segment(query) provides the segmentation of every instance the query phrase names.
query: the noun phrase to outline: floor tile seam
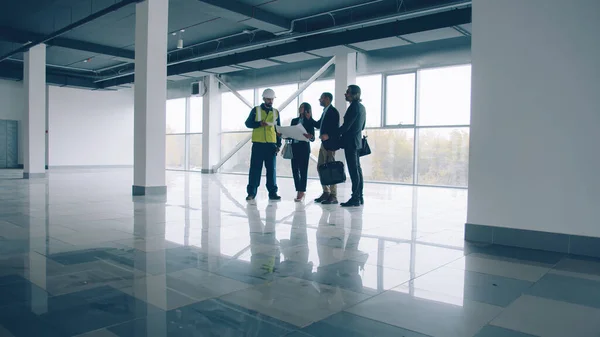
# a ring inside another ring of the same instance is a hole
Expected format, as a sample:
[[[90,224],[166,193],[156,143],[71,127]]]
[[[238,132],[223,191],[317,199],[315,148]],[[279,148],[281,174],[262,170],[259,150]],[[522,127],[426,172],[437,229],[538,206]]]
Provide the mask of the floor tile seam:
[[[254,318],[270,325],[275,326],[284,330],[291,330],[290,332],[294,331],[292,327],[298,327],[297,325],[290,323],[286,322],[271,316],[252,309],[249,309],[226,300],[222,298],[223,296],[215,298],[205,300],[208,301],[215,301],[219,303],[230,310],[234,311],[240,314],[250,316]],[[272,321],[268,321],[251,314],[258,314],[269,317]],[[241,310],[236,307],[238,307],[245,309]],[[243,291],[242,289],[238,291]],[[283,324],[278,324],[281,322]],[[284,326],[287,324],[289,326]]]
[[[478,271],[470,270],[456,267],[448,266],[447,265],[448,268],[456,270],[467,271],[473,273],[498,277],[500,277],[512,280],[528,282],[535,284],[536,283],[545,275],[551,271],[551,270],[546,271],[542,276],[535,281],[532,281],[521,279],[516,278],[502,275],[491,274]]]
[[[418,276],[413,277],[410,279],[394,287],[379,294],[372,296],[371,298],[379,296],[405,285],[409,284],[413,281],[419,278],[427,275],[431,273],[447,266],[447,265],[459,260],[460,259],[464,257],[460,257],[448,263],[423,274]],[[486,304],[488,303],[476,301],[471,300],[471,301],[480,303],[484,303]],[[451,295],[450,297],[456,297]],[[363,300],[361,303],[364,302]],[[483,274],[486,275],[488,274]]]
[[[130,269],[128,269],[124,266],[120,264],[114,263],[113,261],[99,257],[95,257],[96,261],[100,261],[106,264],[119,269],[123,271],[128,272],[134,273],[139,272],[143,274],[143,277],[146,277],[148,273],[145,271],[140,270],[135,268],[136,267],[130,267]],[[142,278],[142,277],[138,277],[141,278]]]
[[[403,327],[394,325],[389,323],[385,322],[359,315],[354,313],[348,312],[345,309],[335,314],[333,315],[337,314],[343,312],[347,314],[376,322],[390,327],[396,328],[400,328],[405,330],[411,332],[422,335],[425,337],[432,337],[434,336],[427,335],[421,332],[420,332]],[[326,318],[318,321],[313,323],[312,324],[324,321]],[[331,315],[327,317],[327,318],[331,317],[332,315]],[[308,327],[308,326],[304,328],[302,329],[304,329]],[[377,337],[379,336],[375,336],[373,337]]]
[[[465,256],[461,256],[461,257],[455,259],[447,263],[437,267],[431,270],[413,278],[393,288],[396,288],[405,284],[418,278],[426,275],[445,267],[463,258]],[[397,270],[399,269],[391,268],[389,269],[393,269]]]
[[[400,328],[417,333],[424,335],[428,337],[434,337],[432,336],[426,335],[417,331],[411,330],[404,327],[399,326],[391,324],[381,320],[374,318],[363,316],[359,314],[348,311],[363,303],[376,297],[382,296],[389,292],[390,292],[394,291],[390,289],[383,292],[379,294],[373,296],[342,310],[341,312],[345,312],[345,313],[354,315],[362,318],[371,320],[379,323],[398,328]]]
[[[560,260],[567,256],[562,256],[558,262],[554,263],[550,263],[538,262],[534,261],[522,260],[518,258],[505,257],[491,254],[487,253],[475,252],[471,252],[467,254],[464,257],[473,255],[478,253],[478,256],[473,256],[476,257],[501,262],[505,262],[527,266],[537,267],[544,268],[552,268],[557,265]],[[507,248],[515,248],[517,247],[501,246]],[[531,250],[530,248],[525,250]]]
[[[547,275],[553,275],[573,278],[582,280],[586,280],[591,281],[600,282],[600,275],[584,273],[580,272],[567,271],[563,270],[554,269],[549,271]]]

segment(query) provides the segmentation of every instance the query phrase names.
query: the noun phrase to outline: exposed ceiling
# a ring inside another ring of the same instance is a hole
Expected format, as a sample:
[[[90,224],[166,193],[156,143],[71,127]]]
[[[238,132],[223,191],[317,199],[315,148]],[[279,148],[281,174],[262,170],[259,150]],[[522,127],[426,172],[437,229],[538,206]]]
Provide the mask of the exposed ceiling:
[[[466,35],[470,35],[471,10],[469,1],[459,0],[327,0],[169,0],[168,81],[188,80],[212,73],[220,74],[249,69],[256,69],[332,56],[338,48],[362,52]],[[101,89],[117,86],[133,82],[135,27],[135,0],[22,0],[3,2],[0,6],[0,60],[0,78],[22,79],[22,53],[17,53],[6,59],[2,57],[30,42],[40,41],[46,36],[100,11],[119,8],[48,41],[47,58],[48,81],[53,84]],[[177,40],[181,35],[185,47],[177,50]]]

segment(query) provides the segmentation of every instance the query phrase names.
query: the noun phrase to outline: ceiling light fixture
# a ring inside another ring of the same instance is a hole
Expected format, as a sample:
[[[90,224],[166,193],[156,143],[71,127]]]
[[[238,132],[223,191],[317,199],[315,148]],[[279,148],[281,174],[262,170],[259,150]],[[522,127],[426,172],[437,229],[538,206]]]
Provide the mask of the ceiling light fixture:
[[[181,29],[179,33],[179,38],[177,42],[177,49],[182,49],[183,47],[183,32],[186,30],[182,29]],[[175,34],[174,32],[173,34]]]

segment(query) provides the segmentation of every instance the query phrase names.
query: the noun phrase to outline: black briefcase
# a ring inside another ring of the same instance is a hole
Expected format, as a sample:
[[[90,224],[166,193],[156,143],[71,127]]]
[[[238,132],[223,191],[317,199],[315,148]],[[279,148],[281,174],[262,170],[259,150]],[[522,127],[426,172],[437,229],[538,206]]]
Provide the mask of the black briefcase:
[[[346,181],[346,176],[343,162],[337,161],[322,164],[317,168],[319,175],[321,184],[326,186],[331,185],[335,185]]]

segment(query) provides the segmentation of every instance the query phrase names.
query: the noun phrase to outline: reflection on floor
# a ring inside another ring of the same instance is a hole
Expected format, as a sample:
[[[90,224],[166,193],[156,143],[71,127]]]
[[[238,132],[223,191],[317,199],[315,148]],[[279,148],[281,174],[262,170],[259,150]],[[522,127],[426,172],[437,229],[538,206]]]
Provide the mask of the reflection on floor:
[[[367,184],[364,207],[351,209],[293,202],[293,186],[290,179],[278,180],[284,201],[271,204],[262,190],[256,206],[244,203],[246,177],[231,175],[207,175],[168,172],[168,197],[130,197],[131,169],[102,170],[54,170],[43,180],[21,180],[17,171],[2,171],[0,182],[0,337],[45,336],[127,337],[198,336],[376,336],[480,336],[600,336],[600,262],[559,254],[495,247],[473,247],[462,242],[466,210],[466,190]],[[308,196],[318,196],[320,189],[317,181],[310,181]],[[348,197],[348,186],[342,186],[342,197]]]

